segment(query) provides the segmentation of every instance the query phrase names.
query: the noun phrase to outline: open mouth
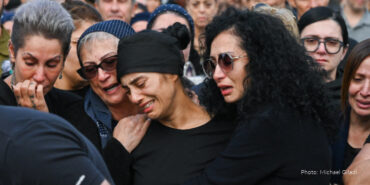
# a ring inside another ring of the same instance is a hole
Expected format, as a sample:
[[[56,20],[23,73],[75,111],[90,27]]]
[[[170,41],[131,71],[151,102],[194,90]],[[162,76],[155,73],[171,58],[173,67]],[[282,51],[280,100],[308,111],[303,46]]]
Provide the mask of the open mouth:
[[[108,87],[102,89],[104,90],[104,91],[108,93],[113,91],[120,86],[119,85],[117,82],[116,84],[114,84]]]

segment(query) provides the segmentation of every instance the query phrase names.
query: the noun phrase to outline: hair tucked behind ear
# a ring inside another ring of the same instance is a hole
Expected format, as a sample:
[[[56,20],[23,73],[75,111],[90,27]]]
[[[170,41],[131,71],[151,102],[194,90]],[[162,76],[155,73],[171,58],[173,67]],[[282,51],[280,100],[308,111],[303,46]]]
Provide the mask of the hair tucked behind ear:
[[[190,42],[190,35],[188,30],[185,25],[181,24],[177,22],[171,26],[170,25],[167,29],[163,30],[163,34],[164,33],[171,36],[176,38],[178,41],[178,46],[180,50],[182,50],[186,48]]]

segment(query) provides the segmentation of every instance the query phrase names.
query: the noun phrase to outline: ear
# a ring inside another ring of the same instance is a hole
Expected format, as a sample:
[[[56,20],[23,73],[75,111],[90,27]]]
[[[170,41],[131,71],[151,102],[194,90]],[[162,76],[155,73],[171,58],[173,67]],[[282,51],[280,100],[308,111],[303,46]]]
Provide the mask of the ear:
[[[11,63],[15,63],[15,58],[16,58],[14,50],[14,47],[10,39],[8,42],[8,48],[9,56]]]
[[[179,80],[179,76],[174,74],[165,74],[165,78],[170,81],[177,82],[175,81]]]
[[[294,8],[296,8],[296,5],[295,0],[288,0],[288,3]]]

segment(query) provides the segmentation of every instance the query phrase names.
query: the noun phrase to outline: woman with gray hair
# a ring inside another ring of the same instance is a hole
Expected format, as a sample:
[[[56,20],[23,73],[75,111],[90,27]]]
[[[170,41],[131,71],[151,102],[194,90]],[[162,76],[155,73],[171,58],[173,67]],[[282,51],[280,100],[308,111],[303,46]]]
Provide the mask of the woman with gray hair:
[[[60,75],[64,66],[64,62],[69,51],[71,35],[74,28],[72,19],[67,11],[58,3],[54,1],[44,0],[35,0],[24,4],[17,9],[14,19],[13,30],[9,44],[10,59],[14,73],[5,79],[0,81],[0,104],[3,105],[27,107],[41,111],[53,113],[62,117],[71,123],[81,132],[91,140],[95,145],[99,146],[99,139],[97,134],[97,129],[84,111],[82,98],[71,93],[53,88],[54,83]]]

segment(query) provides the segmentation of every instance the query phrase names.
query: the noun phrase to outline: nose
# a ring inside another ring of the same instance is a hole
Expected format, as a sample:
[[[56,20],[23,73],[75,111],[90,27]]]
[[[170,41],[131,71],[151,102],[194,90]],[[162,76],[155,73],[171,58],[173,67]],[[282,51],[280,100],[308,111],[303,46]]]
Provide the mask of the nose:
[[[41,66],[39,66],[36,70],[33,76],[33,80],[39,84],[41,84],[45,79],[45,71],[43,67]]]
[[[109,73],[104,71],[103,69],[99,68],[98,69],[98,73],[97,71],[98,75],[97,73],[98,77],[99,82],[100,81],[104,81],[108,79],[110,75]]]
[[[142,102],[143,96],[138,91],[134,89],[130,89],[130,91],[129,98],[131,102],[137,105],[140,105]]]
[[[114,0],[113,1],[111,7],[111,11],[114,12],[118,11],[119,10],[118,6],[119,8],[118,2]]]
[[[361,90],[360,92],[361,96],[368,97],[366,96],[370,96],[370,79],[367,79],[364,84],[364,85]]]
[[[319,47],[316,52],[320,54],[325,54],[326,52],[324,43],[319,43]]]
[[[218,82],[227,76],[226,75],[225,73],[224,73],[219,65],[216,65],[216,67],[213,75],[213,79],[217,82]]]
[[[205,9],[205,5],[201,3],[199,7],[199,11],[202,12],[204,12],[206,8]]]

